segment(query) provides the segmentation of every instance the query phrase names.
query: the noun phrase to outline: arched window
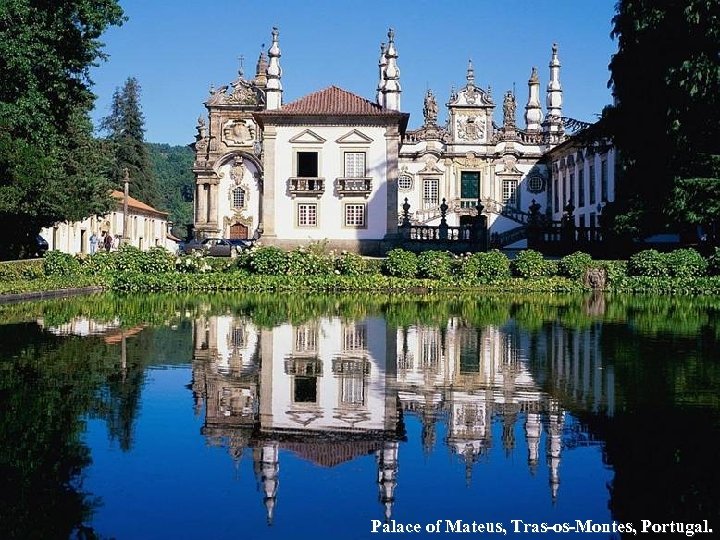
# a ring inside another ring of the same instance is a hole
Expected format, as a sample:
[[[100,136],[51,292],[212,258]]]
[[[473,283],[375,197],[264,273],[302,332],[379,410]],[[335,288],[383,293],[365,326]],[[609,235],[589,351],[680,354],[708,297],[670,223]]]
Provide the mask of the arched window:
[[[233,208],[237,209],[240,208],[244,208],[246,204],[246,195],[245,190],[240,187],[235,187],[232,192],[232,196]]]

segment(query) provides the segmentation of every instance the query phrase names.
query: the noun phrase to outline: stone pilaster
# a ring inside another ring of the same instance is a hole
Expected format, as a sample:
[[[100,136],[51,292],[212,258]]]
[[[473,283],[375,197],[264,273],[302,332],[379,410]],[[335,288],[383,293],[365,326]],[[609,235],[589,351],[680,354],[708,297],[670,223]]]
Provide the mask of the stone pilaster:
[[[267,126],[264,131],[263,135],[264,153],[264,174],[265,180],[263,184],[262,215],[263,237],[276,237],[275,224],[275,193],[277,180],[275,169],[275,157],[277,132],[275,126]]]
[[[386,137],[386,186],[387,192],[386,199],[387,203],[386,212],[386,238],[393,238],[397,236],[398,232],[398,188],[397,184],[398,174],[398,158],[400,143],[400,136],[397,124],[386,127],[385,139]]]

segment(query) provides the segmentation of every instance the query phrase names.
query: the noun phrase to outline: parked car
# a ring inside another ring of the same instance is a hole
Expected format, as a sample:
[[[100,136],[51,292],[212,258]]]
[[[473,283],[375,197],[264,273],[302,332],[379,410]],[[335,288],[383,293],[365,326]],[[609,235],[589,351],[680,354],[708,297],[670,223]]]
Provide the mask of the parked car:
[[[47,240],[40,235],[36,235],[35,250],[36,248],[35,256],[39,257],[43,257],[49,249],[49,244]]]
[[[195,239],[182,243],[179,247],[179,251],[183,254],[187,255],[191,254],[195,251],[204,251],[204,246],[203,241]]]
[[[199,251],[208,256],[221,257],[231,257],[242,251],[249,248],[254,241],[250,240],[215,238],[208,238],[203,240],[192,240],[184,243],[179,249],[181,253],[189,255],[196,251]]]
[[[255,241],[251,239],[228,239],[229,242],[235,247],[238,252],[243,251],[250,248],[254,245]]]
[[[229,240],[220,238],[210,238],[205,240],[202,242],[204,251],[208,256],[221,257],[230,257],[238,253],[235,247]]]

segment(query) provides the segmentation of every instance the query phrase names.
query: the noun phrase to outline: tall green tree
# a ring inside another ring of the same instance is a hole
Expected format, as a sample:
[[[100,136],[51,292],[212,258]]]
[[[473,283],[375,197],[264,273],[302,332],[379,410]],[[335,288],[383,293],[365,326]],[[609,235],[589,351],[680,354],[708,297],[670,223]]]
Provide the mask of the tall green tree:
[[[605,119],[619,153],[621,166],[616,192],[615,224],[617,229],[638,233],[657,231],[669,225],[674,228],[699,224],[716,225],[720,204],[720,2],[712,0],[619,0],[612,34],[618,39],[618,51],[610,61],[611,82],[617,102],[608,111]]]
[[[0,148],[0,248],[0,258],[16,257],[33,251],[34,240],[40,228],[61,220],[79,219],[109,209],[107,166],[99,142],[93,138],[89,114],[94,102],[88,70],[104,57],[100,37],[107,27],[123,23],[123,12],[116,0],[71,0],[60,2],[45,0],[3,0],[0,4]]]
[[[130,177],[130,195],[152,206],[157,207],[162,206],[158,187],[150,155],[144,141],[145,123],[140,104],[140,96],[141,88],[138,82],[134,77],[129,77],[122,88],[116,89],[113,96],[110,115],[105,118],[102,123],[102,128],[107,132],[113,155],[112,177],[116,186],[121,189],[124,176],[124,170],[127,169]]]

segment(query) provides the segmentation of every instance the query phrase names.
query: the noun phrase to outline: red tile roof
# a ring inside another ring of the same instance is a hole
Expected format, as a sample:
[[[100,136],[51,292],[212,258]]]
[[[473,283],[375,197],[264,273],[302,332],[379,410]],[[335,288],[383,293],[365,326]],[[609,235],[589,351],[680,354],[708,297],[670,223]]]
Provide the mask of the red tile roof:
[[[317,91],[290,103],[284,105],[278,110],[265,111],[259,114],[266,115],[344,115],[383,116],[404,114],[383,107],[364,98],[335,86],[331,86],[322,90]]]
[[[128,207],[132,209],[156,214],[164,216],[168,216],[168,213],[156,209],[132,197],[128,196]],[[124,193],[118,190],[113,190],[111,193],[112,198],[121,204],[120,205],[124,204]]]

